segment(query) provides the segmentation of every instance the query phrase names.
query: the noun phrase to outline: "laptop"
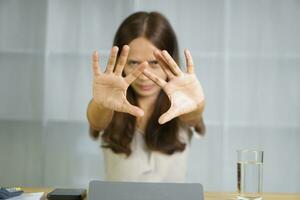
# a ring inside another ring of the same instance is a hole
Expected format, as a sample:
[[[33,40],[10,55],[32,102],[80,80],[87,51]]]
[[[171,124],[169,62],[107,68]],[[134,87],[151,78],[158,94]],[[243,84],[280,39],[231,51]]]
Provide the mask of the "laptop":
[[[204,200],[203,188],[201,184],[197,183],[159,183],[137,182],[119,182],[97,181],[91,181],[89,185],[88,200]]]

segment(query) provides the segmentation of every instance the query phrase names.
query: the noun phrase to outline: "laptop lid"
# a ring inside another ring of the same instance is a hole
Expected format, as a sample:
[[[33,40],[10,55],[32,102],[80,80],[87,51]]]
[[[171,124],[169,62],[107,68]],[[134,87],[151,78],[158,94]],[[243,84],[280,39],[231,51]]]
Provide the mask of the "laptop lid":
[[[203,189],[202,185],[198,183],[159,183],[137,182],[118,182],[96,181],[91,181],[89,185],[88,200],[204,200]]]

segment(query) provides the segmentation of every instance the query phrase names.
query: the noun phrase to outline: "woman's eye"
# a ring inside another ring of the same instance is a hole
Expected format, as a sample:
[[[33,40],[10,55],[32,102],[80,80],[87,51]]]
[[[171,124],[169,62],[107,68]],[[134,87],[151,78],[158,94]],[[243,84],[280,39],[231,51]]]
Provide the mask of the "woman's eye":
[[[149,64],[152,68],[156,68],[159,67],[158,61],[150,61],[148,62]]]
[[[129,60],[128,65],[133,66],[135,66],[139,64],[139,62],[137,61],[130,61]]]

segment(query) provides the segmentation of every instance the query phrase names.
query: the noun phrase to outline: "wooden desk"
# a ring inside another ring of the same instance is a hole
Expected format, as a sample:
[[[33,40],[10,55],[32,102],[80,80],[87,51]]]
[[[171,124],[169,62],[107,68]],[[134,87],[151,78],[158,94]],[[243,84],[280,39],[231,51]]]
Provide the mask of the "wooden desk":
[[[263,196],[263,200],[300,200],[300,193],[295,194],[283,193],[265,193]],[[205,192],[205,200],[236,200],[236,193],[228,192]],[[21,188],[26,192],[45,192],[44,199],[46,199],[45,197],[47,194],[48,193],[54,189],[48,188]]]

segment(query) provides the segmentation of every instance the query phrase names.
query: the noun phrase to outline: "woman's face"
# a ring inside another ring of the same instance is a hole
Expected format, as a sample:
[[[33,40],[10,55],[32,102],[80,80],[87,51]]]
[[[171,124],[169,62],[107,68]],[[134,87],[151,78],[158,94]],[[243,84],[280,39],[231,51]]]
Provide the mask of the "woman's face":
[[[128,44],[130,48],[129,54],[128,56],[127,63],[124,68],[124,72],[126,75],[128,74],[138,67],[139,64],[145,61],[149,62],[148,63],[147,69],[156,75],[164,80],[168,79],[166,75],[154,56],[153,52],[158,49],[148,40],[142,37],[140,37],[135,39]],[[158,95],[161,89],[161,88],[143,74],[141,74],[131,85],[135,92],[139,97],[147,97],[151,96]]]

